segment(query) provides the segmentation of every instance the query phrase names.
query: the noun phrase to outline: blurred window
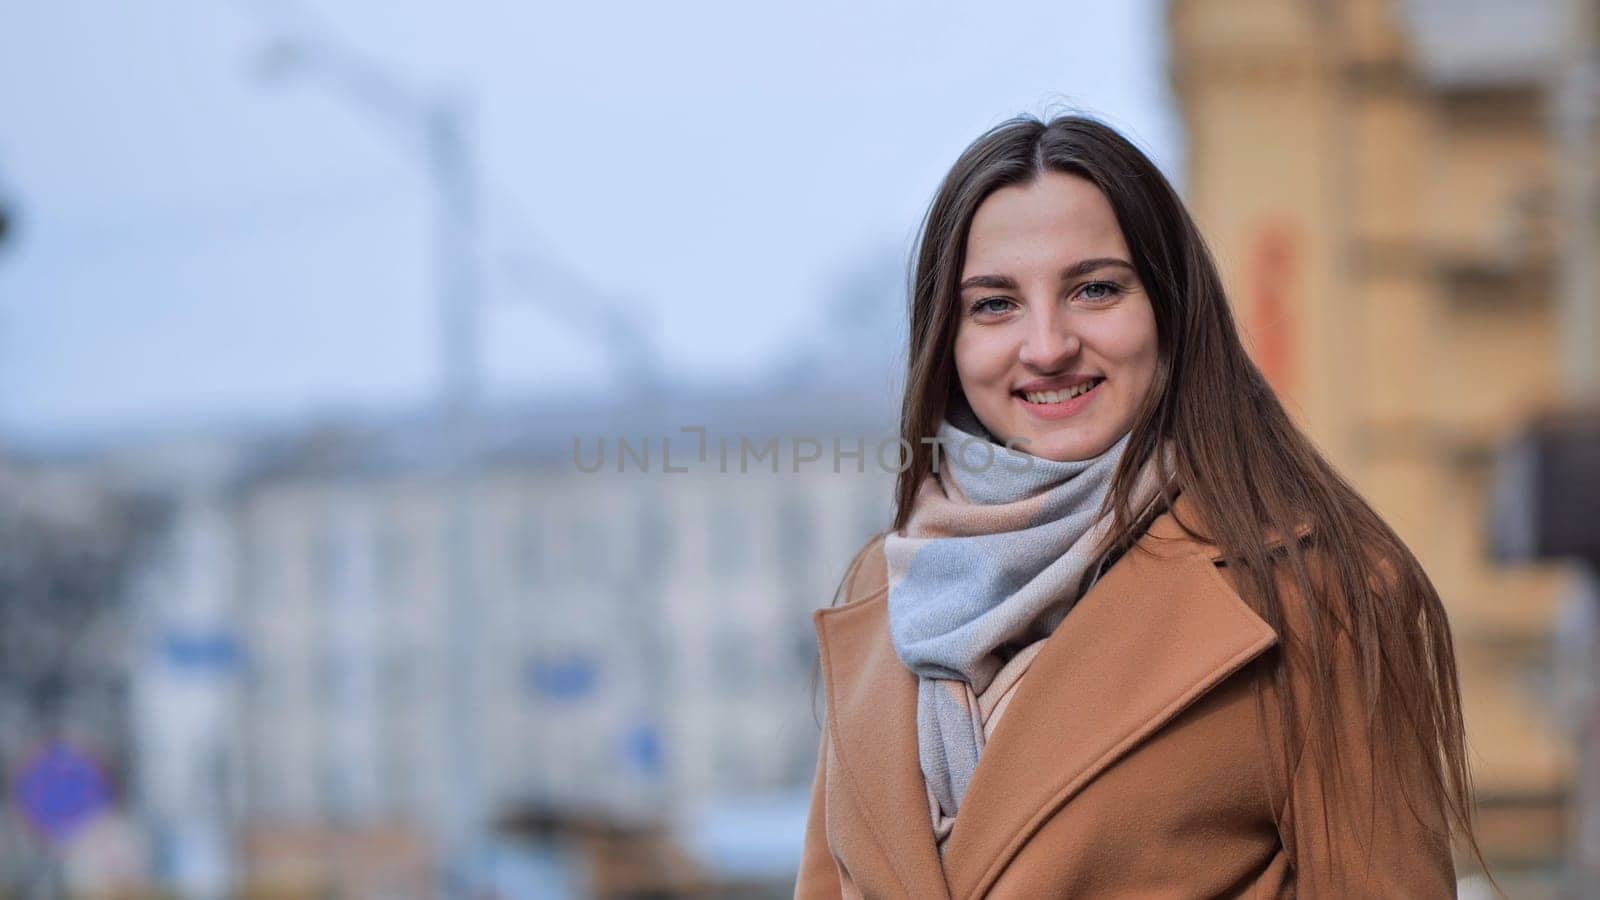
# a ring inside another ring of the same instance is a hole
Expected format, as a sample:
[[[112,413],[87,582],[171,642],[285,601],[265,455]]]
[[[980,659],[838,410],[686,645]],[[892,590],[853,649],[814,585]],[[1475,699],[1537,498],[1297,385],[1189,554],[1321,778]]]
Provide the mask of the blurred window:
[[[792,598],[796,596],[806,597],[816,578],[814,571],[816,516],[815,510],[798,489],[792,489],[782,493],[777,512],[778,557],[786,593]]]
[[[379,527],[375,549],[377,574],[381,594],[386,602],[408,601],[416,596],[414,549],[410,537],[401,526],[394,524]]]
[[[665,577],[674,547],[672,542],[673,532],[663,494],[645,495],[636,508],[633,520],[637,529],[637,540],[634,557],[635,574],[644,579]]]
[[[521,513],[506,543],[509,558],[507,568],[512,575],[511,581],[527,593],[538,592],[546,575],[546,533],[537,508],[530,507]]]
[[[858,535],[853,537],[852,543],[858,545],[873,534],[889,526],[889,495],[877,481],[863,482],[863,488],[856,491],[855,499]]]
[[[730,695],[742,693],[755,685],[759,674],[750,638],[734,626],[733,622],[727,622],[715,632],[713,643],[713,657],[712,664],[718,683],[723,691]]]
[[[574,509],[570,525],[570,562],[574,574],[581,579],[591,583],[605,579],[612,573],[609,562],[606,558],[607,546],[605,540],[605,531],[593,509]]]
[[[748,540],[744,512],[734,501],[720,501],[711,506],[708,527],[708,554],[711,571],[714,575],[731,576],[744,572],[748,562]]]
[[[339,597],[342,584],[344,562],[342,550],[336,536],[330,528],[324,528],[313,531],[311,550],[315,596],[324,602]]]

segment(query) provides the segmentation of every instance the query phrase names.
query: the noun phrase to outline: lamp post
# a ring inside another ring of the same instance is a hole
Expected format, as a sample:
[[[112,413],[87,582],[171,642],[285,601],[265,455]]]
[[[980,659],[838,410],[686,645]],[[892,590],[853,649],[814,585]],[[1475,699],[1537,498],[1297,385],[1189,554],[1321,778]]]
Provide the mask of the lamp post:
[[[459,93],[419,94],[369,61],[333,45],[305,38],[273,41],[260,59],[262,76],[279,80],[292,73],[313,78],[391,130],[423,163],[433,197],[438,345],[441,383],[438,405],[443,432],[440,437],[445,501],[444,553],[449,609],[447,628],[447,686],[441,723],[447,770],[443,830],[446,896],[469,896],[481,882],[485,820],[476,710],[478,599],[472,563],[473,532],[470,497],[470,431],[478,401],[481,293],[478,260],[478,180],[472,152],[469,104]]]

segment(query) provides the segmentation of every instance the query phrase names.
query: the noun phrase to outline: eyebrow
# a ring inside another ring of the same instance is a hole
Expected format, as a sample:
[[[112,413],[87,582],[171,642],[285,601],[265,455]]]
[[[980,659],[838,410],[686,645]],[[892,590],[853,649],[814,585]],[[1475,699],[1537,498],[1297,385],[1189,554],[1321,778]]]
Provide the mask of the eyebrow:
[[[1067,281],[1107,267],[1119,267],[1134,271],[1134,265],[1120,258],[1102,257],[1085,259],[1073,264],[1062,270],[1060,280]],[[984,274],[970,277],[961,282],[958,289],[963,291],[969,288],[982,288],[1018,290],[1018,283],[1007,275]]]

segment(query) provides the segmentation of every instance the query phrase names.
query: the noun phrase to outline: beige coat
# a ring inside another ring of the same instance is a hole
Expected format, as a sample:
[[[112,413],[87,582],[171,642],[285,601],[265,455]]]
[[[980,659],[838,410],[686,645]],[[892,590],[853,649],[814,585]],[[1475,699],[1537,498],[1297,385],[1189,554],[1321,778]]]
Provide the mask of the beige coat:
[[[1263,738],[1281,740],[1272,713],[1278,701],[1268,682],[1267,717],[1259,716],[1252,689],[1262,670],[1245,664],[1275,649],[1279,635],[1241,599],[1215,548],[1186,537],[1168,512],[1154,523],[1136,546],[1111,567],[1044,644],[981,756],[941,863],[935,848],[916,744],[916,679],[896,657],[887,627],[886,574],[880,540],[858,553],[844,604],[815,612],[827,707],[796,897],[950,898],[1453,897],[1456,885],[1442,808],[1425,808],[1421,822],[1397,796],[1398,779],[1420,779],[1416,766],[1374,774],[1365,763],[1364,719],[1354,703],[1343,703],[1341,748],[1358,821],[1371,821],[1372,834],[1322,834],[1320,816],[1303,829],[1272,815],[1292,789],[1297,810],[1320,810],[1316,774],[1300,764],[1290,779],[1271,777]],[[1284,591],[1288,628],[1296,627],[1295,593]],[[1324,840],[1338,844],[1337,868],[1324,862]],[[1177,509],[1186,523],[1195,519],[1180,496]]]

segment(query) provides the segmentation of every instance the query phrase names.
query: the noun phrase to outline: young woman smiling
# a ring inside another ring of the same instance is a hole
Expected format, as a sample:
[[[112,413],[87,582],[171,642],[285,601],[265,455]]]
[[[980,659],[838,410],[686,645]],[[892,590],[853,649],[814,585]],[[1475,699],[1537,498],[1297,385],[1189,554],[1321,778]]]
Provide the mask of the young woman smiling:
[[[1242,347],[1213,260],[1182,202],[1156,167],[1127,140],[1092,118],[1014,119],[984,134],[961,155],[939,189],[921,228],[910,307],[910,363],[900,429],[913,454],[898,483],[895,522],[858,552],[842,585],[845,602],[815,613],[827,707],[797,897],[1454,897],[1451,831],[1476,855],[1452,637],[1437,592],[1409,549],[1298,430]]]

